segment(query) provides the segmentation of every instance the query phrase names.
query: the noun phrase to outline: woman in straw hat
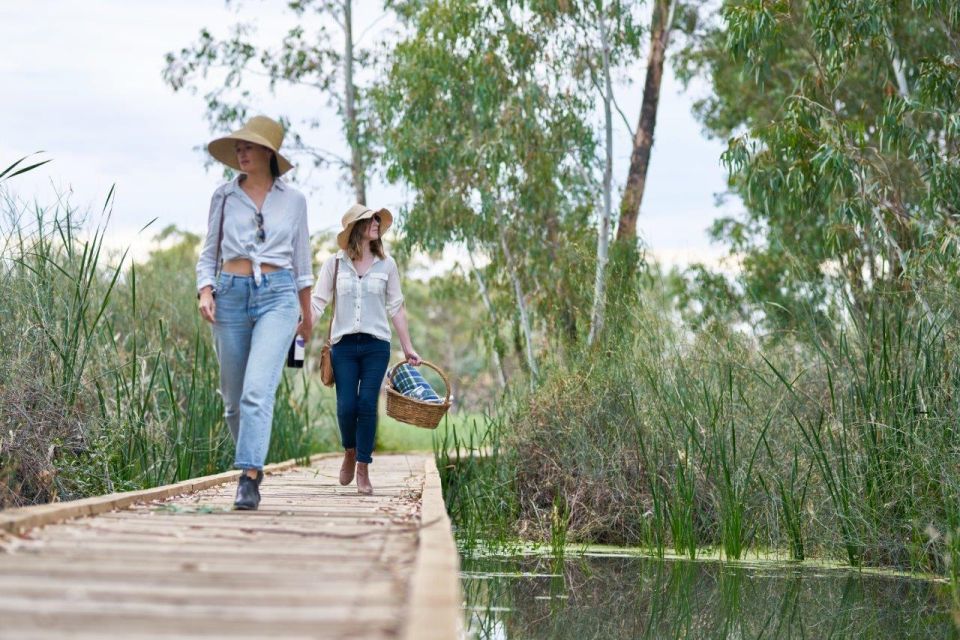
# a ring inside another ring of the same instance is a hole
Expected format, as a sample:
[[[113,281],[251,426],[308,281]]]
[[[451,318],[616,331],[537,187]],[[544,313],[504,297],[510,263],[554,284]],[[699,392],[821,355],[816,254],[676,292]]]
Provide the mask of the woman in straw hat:
[[[296,332],[308,341],[313,326],[310,293],[313,279],[305,196],[279,178],[292,167],[279,151],[284,133],[280,124],[262,115],[249,120],[241,129],[209,143],[208,150],[215,159],[240,172],[235,179],[217,188],[211,200],[207,233],[197,265],[198,308],[203,318],[212,324],[216,352],[220,366],[220,390],[225,404],[225,418],[236,445],[234,466],[242,470],[234,504],[235,509],[257,509],[260,501],[259,488],[269,445],[275,397],[286,354]]]
[[[377,400],[389,361],[391,332],[387,317],[392,320],[408,363],[418,366],[422,361],[411,344],[396,262],[384,253],[381,236],[391,226],[393,215],[386,209],[374,210],[358,203],[352,206],[342,218],[342,230],[336,237],[340,250],[323,263],[313,295],[313,315],[318,318],[336,293],[331,334],[331,354],[336,386],[338,423],[345,452],[339,479],[342,485],[349,485],[356,475],[358,493],[370,495],[373,491],[367,466],[371,463],[377,424]]]

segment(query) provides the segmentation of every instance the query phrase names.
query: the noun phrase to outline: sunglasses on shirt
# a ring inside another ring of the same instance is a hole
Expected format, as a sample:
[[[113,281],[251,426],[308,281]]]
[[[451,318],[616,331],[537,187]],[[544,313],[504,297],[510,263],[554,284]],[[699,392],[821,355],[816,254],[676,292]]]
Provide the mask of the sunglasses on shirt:
[[[263,226],[264,220],[262,213],[258,210],[255,214],[255,219],[257,226],[256,236],[257,242],[261,243],[265,241],[265,231]]]

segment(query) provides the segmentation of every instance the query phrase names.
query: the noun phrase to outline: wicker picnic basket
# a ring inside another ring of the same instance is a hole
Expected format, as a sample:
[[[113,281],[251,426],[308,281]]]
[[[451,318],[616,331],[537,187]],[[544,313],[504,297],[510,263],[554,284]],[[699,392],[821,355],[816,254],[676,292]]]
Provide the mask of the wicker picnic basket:
[[[428,366],[436,371],[442,379],[446,389],[446,397],[442,404],[424,402],[401,394],[394,388],[393,379],[396,369],[407,361],[403,360],[390,368],[386,388],[386,411],[387,415],[401,422],[428,429],[435,429],[451,405],[450,398],[450,385],[447,377],[441,369],[429,362],[422,360],[422,365]]]

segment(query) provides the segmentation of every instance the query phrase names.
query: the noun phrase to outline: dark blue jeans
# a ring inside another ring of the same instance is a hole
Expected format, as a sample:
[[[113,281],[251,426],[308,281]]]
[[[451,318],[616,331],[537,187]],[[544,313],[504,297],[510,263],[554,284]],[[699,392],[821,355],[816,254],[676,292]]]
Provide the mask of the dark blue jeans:
[[[332,363],[335,379],[337,402],[337,414],[342,444],[345,449],[356,448],[358,462],[371,463],[377,425],[379,392],[389,363],[390,343],[365,333],[344,335],[331,349]]]

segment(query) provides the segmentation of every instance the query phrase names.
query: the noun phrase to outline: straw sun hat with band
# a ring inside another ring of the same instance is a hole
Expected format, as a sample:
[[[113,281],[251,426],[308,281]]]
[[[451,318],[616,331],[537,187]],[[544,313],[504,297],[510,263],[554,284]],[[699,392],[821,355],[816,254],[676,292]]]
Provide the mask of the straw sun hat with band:
[[[380,232],[381,238],[391,225],[393,217],[391,212],[384,208],[378,210],[374,210],[360,204],[356,204],[350,207],[342,219],[343,230],[337,235],[337,244],[342,250],[347,250],[348,246],[349,238],[355,224],[363,220],[371,218],[375,215],[380,215]]]
[[[276,157],[280,175],[284,174],[292,168],[291,163],[279,153],[279,149],[283,141],[284,131],[280,124],[268,117],[260,115],[252,118],[246,122],[242,128],[224,137],[216,139],[209,143],[208,150],[213,157],[224,164],[238,171],[242,171],[237,159],[236,146],[237,141],[245,141],[263,146],[273,151]]]

